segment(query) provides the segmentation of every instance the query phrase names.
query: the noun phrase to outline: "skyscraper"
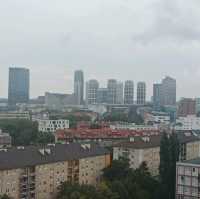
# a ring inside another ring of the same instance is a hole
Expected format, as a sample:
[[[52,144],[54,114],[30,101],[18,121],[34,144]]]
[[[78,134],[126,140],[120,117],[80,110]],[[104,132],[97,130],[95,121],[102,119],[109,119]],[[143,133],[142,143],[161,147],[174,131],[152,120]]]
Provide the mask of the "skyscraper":
[[[154,84],[153,87],[153,106],[154,110],[155,110],[159,111],[161,106],[161,92],[162,84]]]
[[[140,105],[144,105],[146,102],[146,83],[144,82],[138,82],[137,87],[137,104]]]
[[[161,105],[163,106],[170,105],[175,106],[176,104],[176,80],[168,76],[166,77],[162,80],[161,93]]]
[[[76,100],[76,104],[78,105],[82,105],[84,102],[84,75],[82,70],[77,70],[76,72],[75,70],[74,79],[74,93]]]
[[[8,101],[9,105],[15,105],[18,103],[28,103],[29,99],[29,95],[30,79],[29,69],[23,68],[9,68],[9,80],[8,97]]]
[[[121,82],[117,82],[116,98],[116,104],[123,104],[123,89],[124,91],[123,87],[123,83]]]
[[[97,103],[102,104],[108,103],[108,89],[106,88],[98,88],[97,91]]]
[[[86,100],[87,104],[96,104],[97,102],[97,91],[99,87],[99,84],[97,80],[93,79],[91,80],[89,80],[86,84]]]
[[[107,84],[108,92],[108,103],[111,104],[116,104],[117,100],[117,80],[113,79],[109,79]]]
[[[133,81],[129,80],[128,79],[125,83],[124,90],[124,104],[133,104],[134,102],[134,85]]]

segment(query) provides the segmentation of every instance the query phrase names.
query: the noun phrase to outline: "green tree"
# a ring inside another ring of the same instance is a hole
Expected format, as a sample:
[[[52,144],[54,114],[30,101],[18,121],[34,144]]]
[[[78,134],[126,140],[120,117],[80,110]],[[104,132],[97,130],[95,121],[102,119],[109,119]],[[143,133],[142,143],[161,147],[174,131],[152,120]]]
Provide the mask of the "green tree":
[[[160,173],[161,186],[160,189],[164,193],[163,198],[166,199],[175,199],[175,193],[176,173],[176,162],[178,161],[179,157],[179,142],[176,134],[174,133],[168,135],[165,133],[164,133],[161,140],[160,153],[160,169],[159,167]]]

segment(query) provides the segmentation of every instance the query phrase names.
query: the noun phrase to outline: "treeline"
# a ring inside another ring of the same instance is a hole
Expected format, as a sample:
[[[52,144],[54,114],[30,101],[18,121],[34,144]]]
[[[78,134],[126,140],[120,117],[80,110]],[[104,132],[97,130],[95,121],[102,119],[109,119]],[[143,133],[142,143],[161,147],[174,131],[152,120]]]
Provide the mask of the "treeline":
[[[29,120],[26,120],[17,119],[13,120],[0,120],[0,129],[1,129],[5,132],[9,133],[12,138],[12,144],[15,146],[23,145],[24,146],[32,144],[42,144],[54,142],[54,138],[53,134],[49,133],[43,133],[38,131],[38,124],[37,122],[33,122]]]

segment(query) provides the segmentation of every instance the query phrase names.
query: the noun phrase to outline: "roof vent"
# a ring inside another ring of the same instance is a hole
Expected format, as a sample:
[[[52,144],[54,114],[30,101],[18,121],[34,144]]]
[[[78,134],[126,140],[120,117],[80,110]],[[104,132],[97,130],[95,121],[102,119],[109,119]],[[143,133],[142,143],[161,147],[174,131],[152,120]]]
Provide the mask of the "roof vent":
[[[45,152],[49,155],[51,154],[51,149],[47,148],[46,150],[45,148]]]
[[[39,149],[39,153],[43,156],[45,155],[45,150],[43,149]]]
[[[7,152],[9,150],[7,149],[0,149],[0,152]]]
[[[17,149],[20,150],[24,150],[26,148],[23,146],[18,146]]]

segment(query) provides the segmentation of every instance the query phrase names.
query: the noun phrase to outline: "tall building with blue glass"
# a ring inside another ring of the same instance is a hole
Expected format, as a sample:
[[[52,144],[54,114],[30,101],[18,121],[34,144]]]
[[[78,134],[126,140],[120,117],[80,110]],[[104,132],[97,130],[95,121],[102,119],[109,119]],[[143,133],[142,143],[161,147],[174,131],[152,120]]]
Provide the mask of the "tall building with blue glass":
[[[9,80],[8,97],[8,101],[9,105],[15,105],[18,103],[28,103],[29,99],[29,95],[30,79],[29,69],[24,68],[20,68],[12,67],[10,68],[9,69]]]

